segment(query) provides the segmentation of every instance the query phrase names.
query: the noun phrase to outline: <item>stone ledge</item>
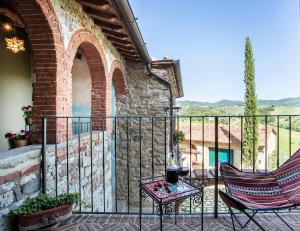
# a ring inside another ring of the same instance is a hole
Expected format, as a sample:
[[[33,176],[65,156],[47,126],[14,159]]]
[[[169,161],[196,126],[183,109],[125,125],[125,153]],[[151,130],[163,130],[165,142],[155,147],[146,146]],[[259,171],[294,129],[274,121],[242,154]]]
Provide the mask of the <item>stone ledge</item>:
[[[29,145],[24,147],[12,149],[2,152],[0,152],[0,159],[1,161],[5,159],[10,158],[16,157],[25,153],[29,153],[36,152],[37,150],[41,151],[42,147],[41,145]]]
[[[41,152],[41,145],[31,145],[25,147],[14,149],[9,150],[0,154],[0,184],[14,180],[25,175],[27,175],[33,172],[40,172]]]

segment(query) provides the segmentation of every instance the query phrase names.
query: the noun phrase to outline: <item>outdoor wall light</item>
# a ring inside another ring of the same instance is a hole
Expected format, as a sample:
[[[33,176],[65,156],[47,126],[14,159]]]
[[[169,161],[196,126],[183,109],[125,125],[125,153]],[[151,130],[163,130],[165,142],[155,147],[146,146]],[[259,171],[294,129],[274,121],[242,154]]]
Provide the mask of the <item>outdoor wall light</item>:
[[[24,40],[19,40],[16,36],[12,38],[5,38],[6,44],[7,45],[6,48],[10,50],[14,53],[17,53],[21,51],[25,51],[24,42]]]
[[[11,24],[9,23],[4,23],[3,25],[3,29],[7,31],[12,31],[13,28]]]

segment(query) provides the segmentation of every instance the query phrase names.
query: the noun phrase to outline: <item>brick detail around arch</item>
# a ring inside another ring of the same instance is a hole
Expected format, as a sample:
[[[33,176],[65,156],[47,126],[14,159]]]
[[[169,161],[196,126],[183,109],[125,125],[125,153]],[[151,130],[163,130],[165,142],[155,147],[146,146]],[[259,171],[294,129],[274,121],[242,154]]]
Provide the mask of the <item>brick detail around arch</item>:
[[[90,70],[92,86],[91,99],[91,104],[92,108],[91,110],[93,119],[92,126],[92,130],[105,130],[107,123],[98,119],[102,116],[106,116],[107,105],[106,102],[106,96],[107,66],[104,53],[98,42],[94,36],[90,32],[86,30],[79,30],[73,34],[68,48],[66,54],[66,67],[67,75],[71,80],[71,71],[73,63],[74,58],[78,48],[83,52],[87,59],[87,62]],[[72,88],[69,93],[72,94]]]
[[[126,95],[126,87],[125,76],[125,72],[123,67],[121,63],[117,61],[114,61],[112,64],[110,76],[115,85],[115,89],[117,100],[119,100],[121,96]]]
[[[41,140],[42,117],[52,115],[61,115],[65,113],[64,100],[65,102],[63,87],[60,86],[63,82],[62,78],[63,74],[63,61],[64,49],[61,34],[59,30],[58,21],[50,3],[46,0],[11,0],[16,11],[24,22],[26,32],[30,42],[32,53],[32,63],[33,75],[32,79],[33,95],[33,142],[40,142]],[[60,133],[63,126],[55,121],[49,121],[47,131],[48,137],[48,141],[53,142],[56,140],[56,134]]]

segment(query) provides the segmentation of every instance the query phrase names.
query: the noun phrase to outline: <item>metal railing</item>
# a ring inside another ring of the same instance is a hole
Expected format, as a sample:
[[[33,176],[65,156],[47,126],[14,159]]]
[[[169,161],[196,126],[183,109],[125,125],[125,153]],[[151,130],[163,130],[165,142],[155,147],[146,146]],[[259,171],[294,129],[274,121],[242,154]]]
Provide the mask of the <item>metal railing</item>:
[[[72,134],[76,135],[82,133],[86,133],[90,131],[91,126],[90,122],[78,122],[74,121],[76,122],[72,122]]]
[[[299,141],[296,142],[300,125],[300,115],[258,115],[256,116],[179,116],[175,117],[161,116],[128,116],[106,117],[49,117],[43,118],[43,178],[43,192],[58,195],[64,192],[79,192],[81,196],[81,201],[76,211],[80,213],[137,213],[138,191],[139,193],[138,182],[144,177],[154,177],[165,173],[168,162],[170,146],[173,146],[173,136],[174,130],[182,130],[185,135],[185,140],[177,144],[177,150],[181,152],[180,157],[190,169],[189,177],[205,185],[215,186],[212,193],[213,206],[210,211],[217,217],[219,210],[218,190],[222,181],[219,172],[219,163],[226,161],[245,171],[271,171],[279,167],[300,146]],[[258,134],[258,142],[252,139],[252,154],[248,154],[251,160],[245,164],[245,124],[251,120],[256,121],[252,127],[253,135]],[[55,141],[49,141],[48,137],[53,128],[53,124],[61,129],[55,134]],[[155,213],[153,202],[145,201],[145,205],[148,209],[148,213]],[[185,205],[189,214],[195,213],[188,202]],[[214,165],[209,165],[209,157],[213,159]],[[227,160],[220,151],[227,153]],[[230,155],[232,149],[234,156]],[[48,176],[53,176],[49,181]]]

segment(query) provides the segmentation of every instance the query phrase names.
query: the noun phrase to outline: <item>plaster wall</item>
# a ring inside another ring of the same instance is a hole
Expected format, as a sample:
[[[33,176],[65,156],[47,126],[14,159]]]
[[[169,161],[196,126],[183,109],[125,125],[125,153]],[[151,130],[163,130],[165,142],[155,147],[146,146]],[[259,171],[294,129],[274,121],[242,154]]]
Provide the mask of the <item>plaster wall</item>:
[[[11,38],[16,34],[6,34],[0,29],[0,101],[0,106],[1,110],[0,117],[0,152],[7,150],[9,146],[7,141],[4,137],[5,133],[10,132],[17,132],[25,128],[25,123],[21,109],[24,106],[32,103],[31,58],[30,47],[26,39],[26,34],[19,32],[15,32],[19,39],[24,39],[25,43],[26,51],[20,52],[16,54],[6,48],[5,37]]]

